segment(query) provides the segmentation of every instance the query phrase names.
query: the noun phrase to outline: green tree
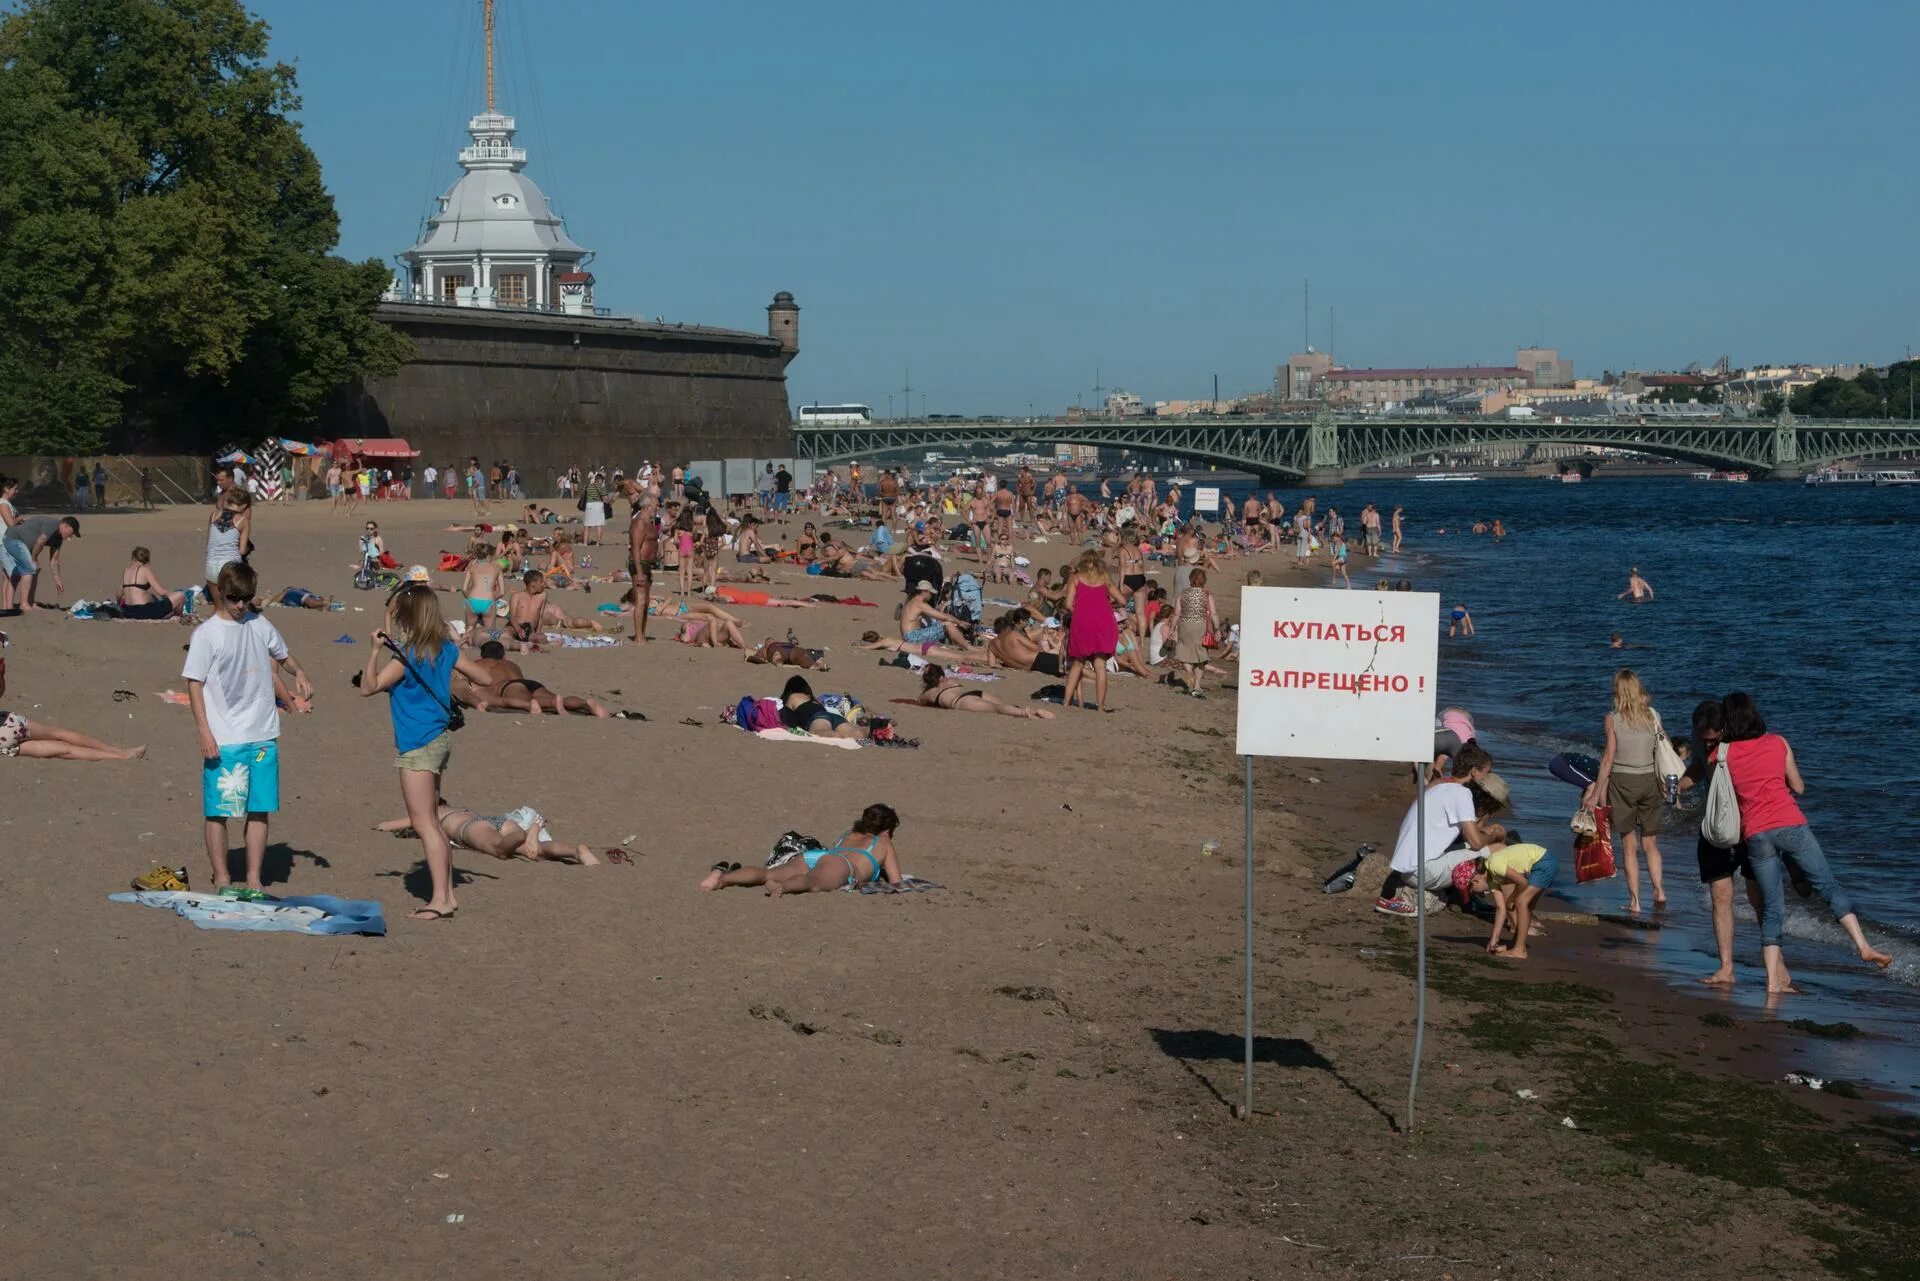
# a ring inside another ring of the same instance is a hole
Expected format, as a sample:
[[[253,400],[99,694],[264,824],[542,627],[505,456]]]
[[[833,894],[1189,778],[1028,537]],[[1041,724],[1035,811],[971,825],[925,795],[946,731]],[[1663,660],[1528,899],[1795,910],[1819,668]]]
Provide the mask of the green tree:
[[[316,160],[290,116],[300,107],[291,67],[267,61],[267,29],[233,0],[28,0],[0,22],[0,227],[17,206],[36,217],[41,232],[0,236],[0,287],[20,279],[35,285],[0,317],[0,377],[18,371],[21,389],[0,389],[0,439],[16,450],[90,450],[108,435],[189,447],[300,429],[338,385],[390,373],[412,353],[406,340],[371,315],[388,273],[377,261],[351,263],[335,257],[339,223]]]
[[[1886,416],[1887,406],[1879,391],[1880,381],[1877,376],[1869,383],[1863,385],[1860,381],[1829,375],[1808,386],[1796,389],[1792,394],[1789,404],[1795,415],[1819,418],[1874,418]]]

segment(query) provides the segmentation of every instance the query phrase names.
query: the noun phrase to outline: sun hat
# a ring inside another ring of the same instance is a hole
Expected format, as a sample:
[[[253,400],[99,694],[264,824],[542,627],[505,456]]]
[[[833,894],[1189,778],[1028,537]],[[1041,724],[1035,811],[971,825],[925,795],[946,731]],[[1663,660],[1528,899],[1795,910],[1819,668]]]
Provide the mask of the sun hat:
[[[415,564],[408,569],[406,577],[409,582],[418,583],[430,583],[431,579],[428,569],[423,565]]]
[[[932,593],[936,590],[931,581],[925,580],[920,580],[914,585],[913,592],[925,592]]]
[[[1510,790],[1508,784],[1496,773],[1490,771],[1479,781],[1479,786],[1490,796],[1503,807],[1510,803]]]

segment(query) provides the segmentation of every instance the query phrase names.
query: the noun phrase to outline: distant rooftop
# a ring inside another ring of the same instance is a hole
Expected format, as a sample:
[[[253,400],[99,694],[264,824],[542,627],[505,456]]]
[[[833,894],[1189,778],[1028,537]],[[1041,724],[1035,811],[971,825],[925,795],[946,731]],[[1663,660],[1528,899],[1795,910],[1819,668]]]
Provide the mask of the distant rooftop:
[[[1323,376],[1331,381],[1375,381],[1421,379],[1464,379],[1471,378],[1500,379],[1504,378],[1523,379],[1528,377],[1528,371],[1515,367],[1446,367],[1363,369],[1342,368],[1332,370]]]

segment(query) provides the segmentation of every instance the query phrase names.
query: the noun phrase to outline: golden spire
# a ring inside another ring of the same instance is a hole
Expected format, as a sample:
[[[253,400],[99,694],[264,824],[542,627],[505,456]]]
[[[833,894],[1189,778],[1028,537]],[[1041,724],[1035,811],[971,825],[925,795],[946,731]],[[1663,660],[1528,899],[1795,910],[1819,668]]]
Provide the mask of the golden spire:
[[[494,58],[493,45],[494,23],[494,0],[483,0],[484,15],[486,95],[486,107],[489,112],[494,111]]]

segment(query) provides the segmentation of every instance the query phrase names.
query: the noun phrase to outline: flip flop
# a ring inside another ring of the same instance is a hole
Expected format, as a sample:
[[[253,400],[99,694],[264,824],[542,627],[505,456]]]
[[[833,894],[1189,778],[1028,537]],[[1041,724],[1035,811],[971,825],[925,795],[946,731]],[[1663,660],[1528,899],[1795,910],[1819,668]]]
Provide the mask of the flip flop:
[[[407,919],[416,921],[429,922],[447,921],[453,919],[457,910],[444,912],[428,907],[422,907],[409,914]]]
[[[630,855],[622,849],[610,848],[605,851],[605,856],[610,863],[631,865],[633,861]]]
[[[740,870],[741,864],[736,862],[732,863],[723,861],[713,864],[710,870],[715,871],[725,874]]]

